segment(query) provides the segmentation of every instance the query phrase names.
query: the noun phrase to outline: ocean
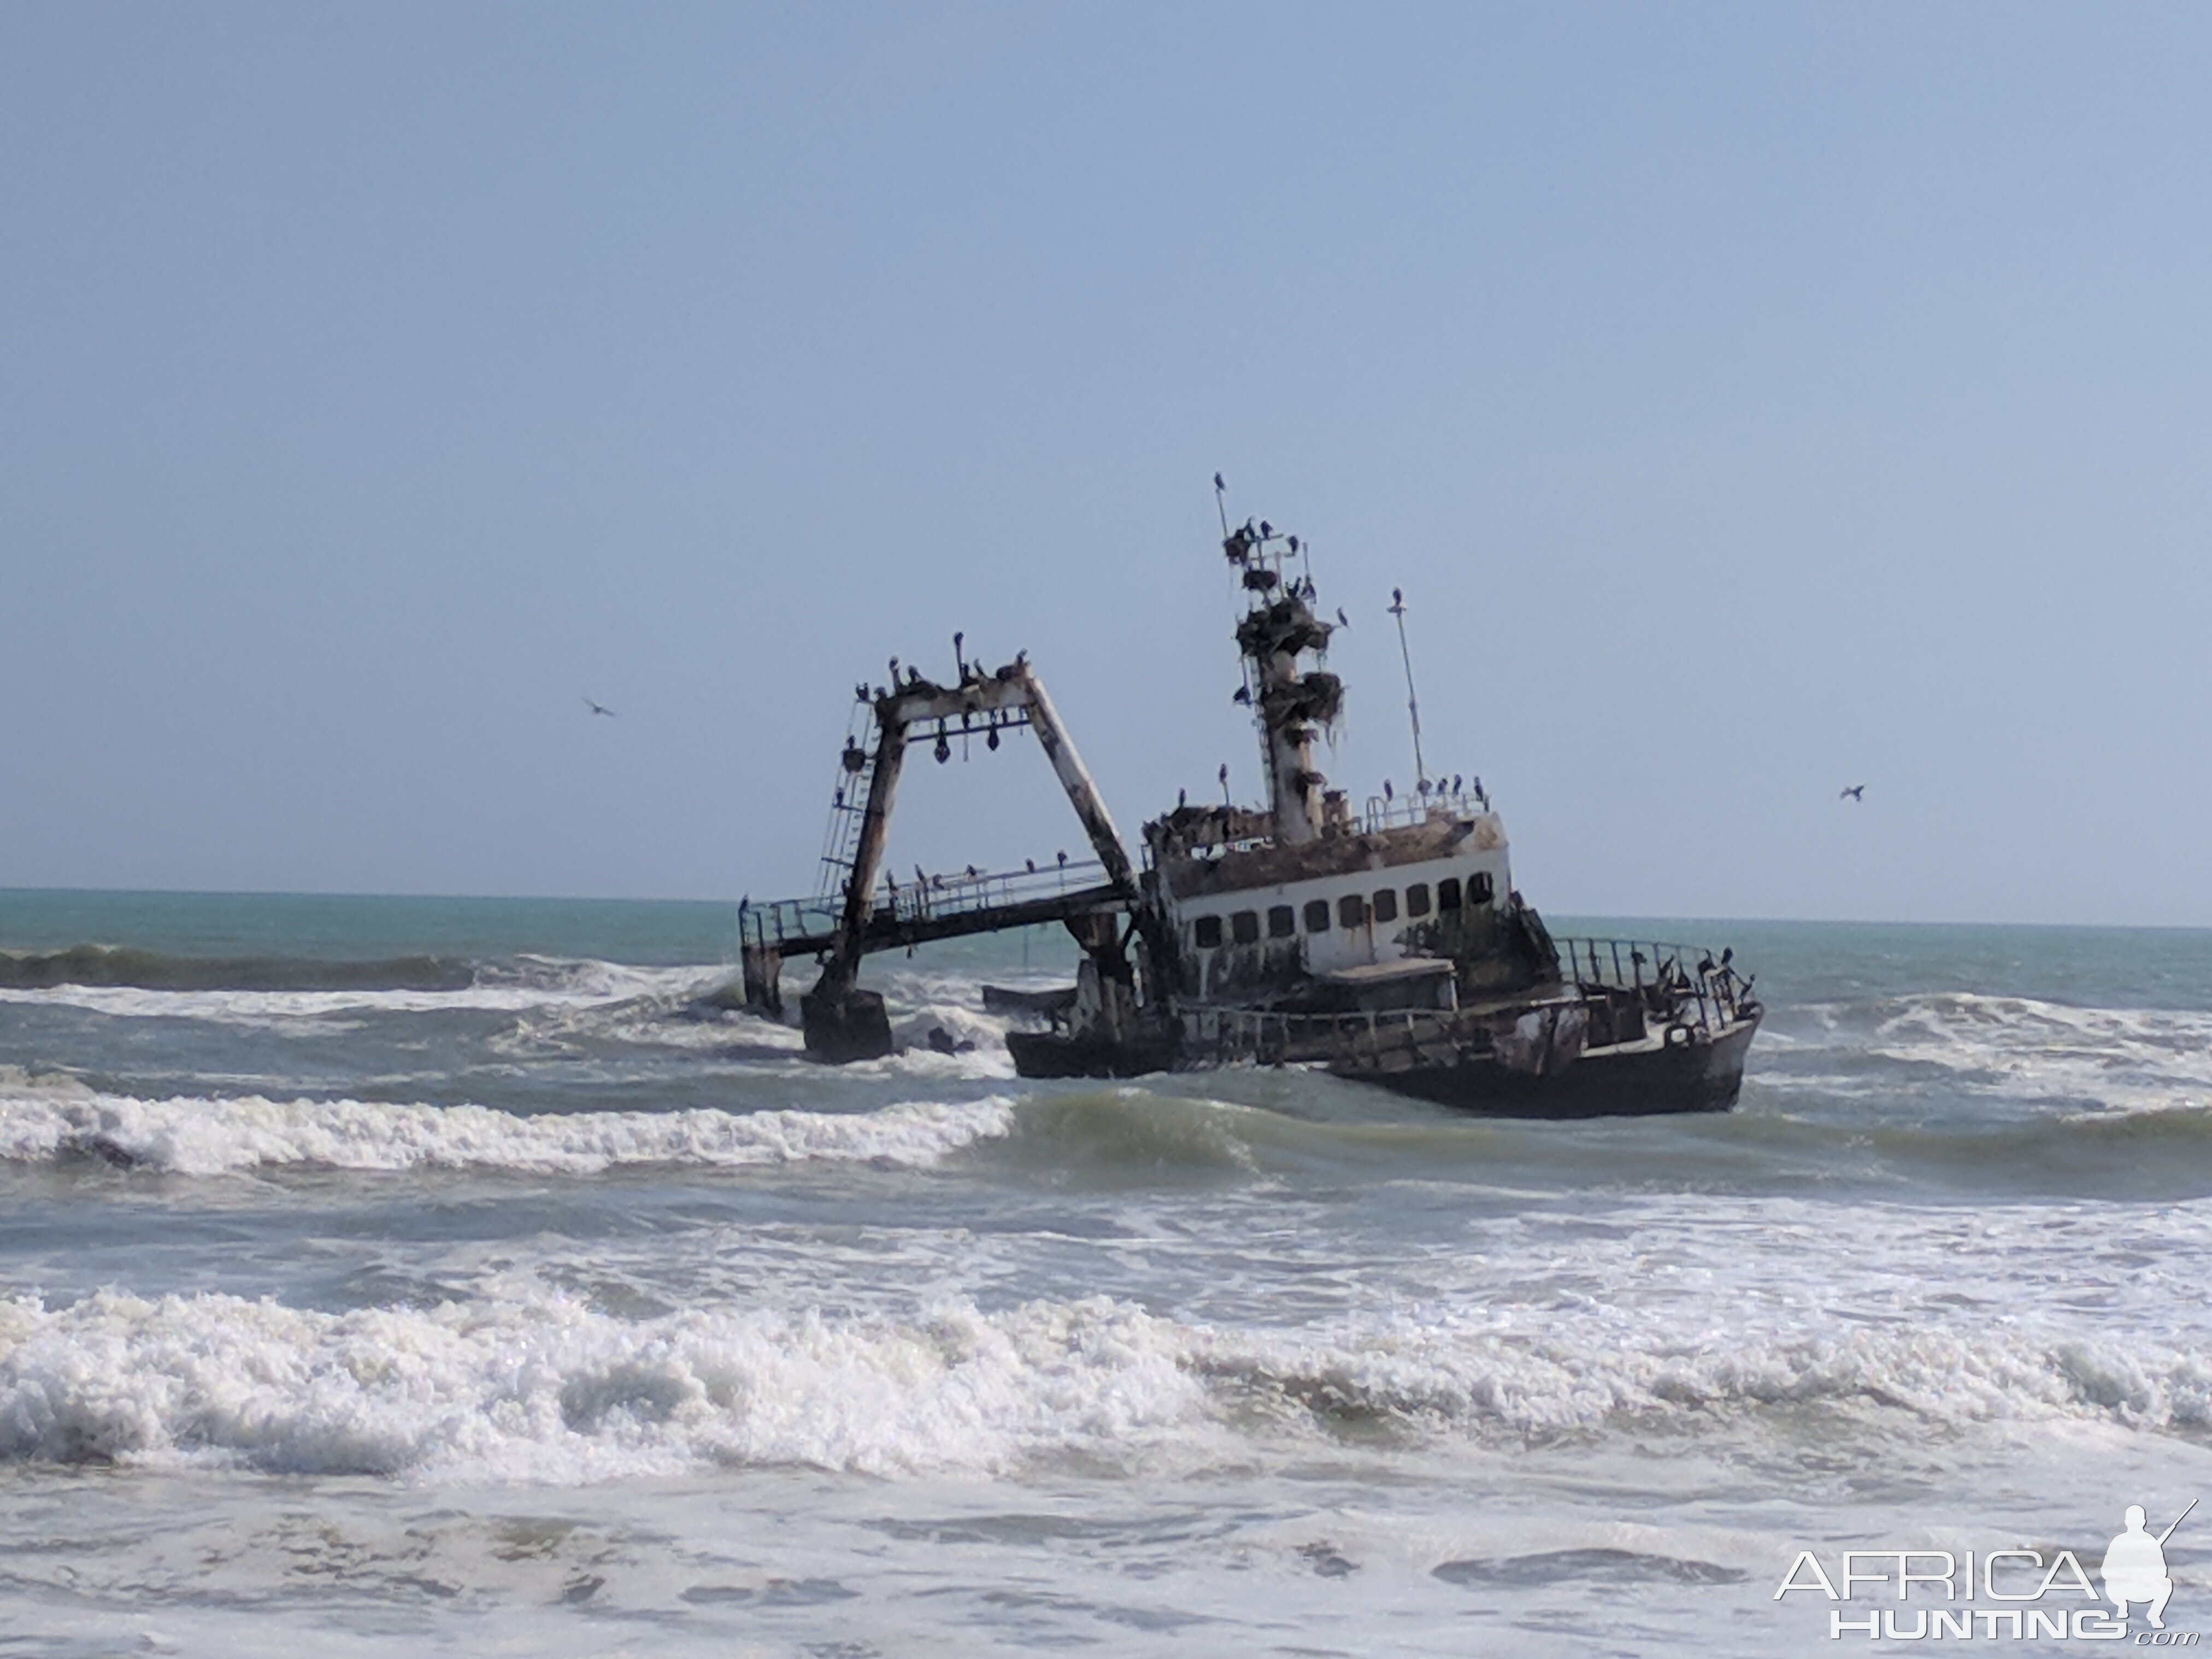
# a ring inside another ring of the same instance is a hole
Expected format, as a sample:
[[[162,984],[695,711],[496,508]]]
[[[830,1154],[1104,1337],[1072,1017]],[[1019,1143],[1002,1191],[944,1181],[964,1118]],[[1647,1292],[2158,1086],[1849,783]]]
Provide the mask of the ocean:
[[[1234,1070],[1109,1085],[1016,1079],[980,985],[1050,983],[1073,971],[1066,938],[1047,929],[871,960],[906,1052],[842,1069],[809,1064],[792,1027],[699,1005],[732,971],[734,912],[714,904],[0,892],[0,1655],[643,1655],[1179,1654],[1724,1655],[1906,1649],[1881,1627],[1837,1649],[1829,1620],[1947,1604],[1776,1592],[1807,1550],[1832,1576],[1844,1551],[2074,1551],[2091,1575],[2130,1504],[2160,1527],[2212,1486],[2212,932],[1552,920],[1554,928],[1732,945],[1770,1011],[1733,1114],[1550,1124],[1480,1121],[1304,1071]],[[2212,1516],[2200,1511],[2166,1542],[2173,1631],[2212,1629]]]

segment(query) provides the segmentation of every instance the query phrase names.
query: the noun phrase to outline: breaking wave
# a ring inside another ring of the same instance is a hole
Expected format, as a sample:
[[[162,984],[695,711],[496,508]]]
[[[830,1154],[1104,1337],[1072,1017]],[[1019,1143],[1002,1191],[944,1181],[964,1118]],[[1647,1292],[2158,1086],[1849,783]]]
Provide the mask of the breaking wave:
[[[712,1307],[628,1321],[555,1294],[331,1314],[211,1292],[144,1298],[110,1291],[60,1307],[28,1297],[0,1302],[0,1455],[15,1459],[227,1463],[283,1472],[354,1471],[418,1478],[574,1482],[666,1474],[702,1467],[809,1466],[888,1475],[946,1470],[1003,1474],[1038,1460],[1070,1457],[1124,1467],[1159,1458],[1215,1460],[1383,1428],[1407,1444],[1518,1437],[1822,1404],[1939,1423],[2069,1419],[2193,1431],[2212,1422],[2212,1368],[2200,1354],[2037,1340],[2029,1334],[1862,1329],[1833,1338],[1671,1340],[1589,1322],[1537,1341],[1400,1317],[1324,1333],[1247,1333],[1178,1322],[1103,1297],[987,1310],[953,1300],[896,1316]]]
[[[673,1009],[709,989],[727,975],[721,967],[653,968],[605,962],[521,957],[501,964],[469,964],[434,957],[358,963],[150,957],[177,969],[169,978],[118,970],[104,978],[9,977],[0,972],[0,1000],[64,1005],[113,1017],[187,1018],[226,1024],[258,1025],[346,1014],[477,1011],[524,1013],[655,1000]],[[50,963],[59,957],[17,959]]]
[[[1773,1085],[1843,1094],[1895,1093],[1917,1073],[1931,1086],[1985,1098],[2128,1110],[2212,1103],[2212,1012],[2188,1010],[2081,1007],[2027,998],[1953,992],[1910,995],[1864,1004],[1820,1005],[1790,1012],[1763,1036],[1770,1052],[1759,1074]]]
[[[2212,1425],[2212,1364],[2203,1353],[2138,1352],[2073,1340],[1933,1329],[1854,1328],[1840,1334],[1795,1337],[1735,1335],[1705,1344],[1626,1331],[1589,1331],[1584,1340],[1383,1328],[1355,1342],[1284,1340],[1213,1345],[1200,1364],[1207,1374],[1295,1402],[1326,1419],[1502,1429],[1522,1436],[1598,1428],[1609,1423],[1812,1405],[1887,1407],[1942,1425],[2013,1419],[2100,1418],[2150,1430],[2199,1430]]]
[[[972,1148],[1003,1175],[1088,1189],[1270,1185],[1313,1174],[1547,1189],[1559,1180],[1557,1136],[1547,1128],[1432,1111],[1396,1121],[1343,1121],[1133,1085],[1018,1096],[1002,1091],[1003,1050],[945,1057],[920,1049],[866,1066],[868,1085],[924,1095],[950,1081],[994,1092],[965,1099],[909,1098],[869,1109],[721,1109],[518,1113],[485,1106],[236,1094],[144,1098],[0,1066],[0,1164],[88,1164],[191,1177],[288,1168],[379,1172],[459,1169],[584,1176],[624,1166],[729,1167],[832,1160],[927,1167]],[[2212,1193],[2212,1109],[2184,1104],[2163,1110],[2054,1112],[2027,1119],[1871,1122],[1756,1113],[1676,1125],[1632,1121],[1583,1133],[1572,1167],[1577,1188],[1634,1191],[1680,1179],[1708,1190],[1765,1191],[1784,1165],[1815,1183],[1870,1180],[1879,1191],[1923,1181],[1991,1195],[2057,1192],[2087,1197],[2190,1199]]]
[[[865,1114],[769,1109],[738,1114],[706,1108],[665,1112],[604,1112],[521,1115],[483,1107],[244,1097],[145,1100],[61,1085],[0,1097],[0,1159],[30,1163],[91,1158],[128,1167],[201,1176],[274,1166],[312,1166],[365,1171],[474,1168],[586,1176],[626,1165],[687,1164],[727,1167],[819,1160],[927,1165],[978,1139],[1006,1134],[1012,1120],[1012,1103],[997,1096],[967,1103],[907,1102]]]

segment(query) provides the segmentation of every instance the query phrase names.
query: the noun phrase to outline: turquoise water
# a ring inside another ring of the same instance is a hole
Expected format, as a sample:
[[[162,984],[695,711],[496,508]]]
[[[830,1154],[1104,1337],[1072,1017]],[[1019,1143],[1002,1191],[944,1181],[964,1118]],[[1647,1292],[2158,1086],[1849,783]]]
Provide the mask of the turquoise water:
[[[0,1652],[189,1651],[903,1654],[921,1651],[1764,1654],[1827,1647],[1826,1606],[1772,1593],[1800,1548],[2070,1547],[2093,1563],[2129,1503],[2168,1518],[2212,1482],[2212,933],[1550,919],[1554,928],[1733,945],[1770,1009],[1735,1114],[1561,1125],[1482,1122],[1305,1072],[1230,1071],[1104,1085],[1017,1080],[979,987],[1065,977],[1073,953],[1050,929],[871,962],[907,1051],[858,1067],[813,1066],[789,1027],[702,1006],[734,951],[728,906],[0,891]],[[2168,1544],[2177,1629],[2212,1624],[2212,1577],[2189,1525]]]

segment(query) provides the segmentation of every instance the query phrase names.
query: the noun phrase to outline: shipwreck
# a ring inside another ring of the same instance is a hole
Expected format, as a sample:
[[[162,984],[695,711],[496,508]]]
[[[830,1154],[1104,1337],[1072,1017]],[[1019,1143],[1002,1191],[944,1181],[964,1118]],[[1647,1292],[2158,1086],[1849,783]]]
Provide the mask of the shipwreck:
[[[1022,1076],[1112,1078],[1242,1064],[1308,1066],[1449,1106],[1493,1115],[1558,1117],[1726,1109],[1735,1103],[1761,1008],[1732,954],[1656,941],[1554,937],[1513,885],[1507,833],[1479,779],[1431,779],[1420,763],[1418,704],[1413,702],[1417,787],[1353,804],[1316,768],[1315,745],[1341,716],[1346,686],[1323,665],[1331,636],[1299,540],[1264,522],[1229,528],[1220,544],[1245,599],[1234,634],[1264,763],[1265,804],[1178,805],[1146,824],[1134,860],[1027,655],[992,671],[967,659],[955,635],[956,678],[940,684],[892,659],[888,684],[856,687],[854,728],[840,757],[817,895],[739,907],[742,983],[747,1006],[782,1017],[784,963],[813,957],[820,972],[798,1001],[807,1052],[829,1063],[880,1057],[895,1047],[884,998],[858,982],[867,955],[974,933],[1062,923],[1081,950],[1075,984],[1047,993],[984,990],[988,1005],[1027,1016],[1036,1029],[1009,1030],[1006,1042]],[[993,750],[1021,730],[1033,733],[1068,798],[1094,856],[1004,872],[921,872],[903,884],[886,866],[888,837],[902,766],[916,745],[946,762],[955,742]]]

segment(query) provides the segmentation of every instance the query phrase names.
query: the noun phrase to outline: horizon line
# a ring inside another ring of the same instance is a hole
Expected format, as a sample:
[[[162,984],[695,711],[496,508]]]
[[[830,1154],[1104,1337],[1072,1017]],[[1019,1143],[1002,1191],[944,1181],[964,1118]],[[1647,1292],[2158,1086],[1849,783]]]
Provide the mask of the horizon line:
[[[552,903],[736,907],[738,898],[519,893],[417,892],[338,889],[319,890],[51,886],[0,886],[0,898],[21,895],[95,896],[116,898],[317,899],[512,903]],[[1939,917],[1898,918],[1632,913],[1563,908],[1552,913],[1564,918],[1643,922],[1687,922],[1711,926],[1783,925],[1884,927],[1967,927],[2096,931],[2212,932],[2212,922],[2165,922],[1964,919]]]

